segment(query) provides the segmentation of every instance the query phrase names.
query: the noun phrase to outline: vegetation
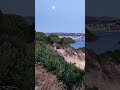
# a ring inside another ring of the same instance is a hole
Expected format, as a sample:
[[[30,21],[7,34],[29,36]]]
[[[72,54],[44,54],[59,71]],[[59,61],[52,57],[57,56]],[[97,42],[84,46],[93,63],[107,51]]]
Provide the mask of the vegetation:
[[[36,41],[37,41],[35,45],[35,60],[36,64],[39,64],[45,68],[50,72],[51,72],[55,75],[56,75],[59,80],[66,86],[67,86],[67,90],[72,90],[76,87],[77,88],[81,86],[83,81],[83,79],[84,71],[82,71],[75,66],[74,64],[68,63],[66,62],[62,56],[58,54],[56,50],[55,50],[50,46],[53,46],[55,43],[57,46],[58,47],[66,47],[67,45],[67,47],[71,44],[76,42],[71,38],[59,38],[59,36],[55,34],[52,34],[47,37],[44,33],[40,32],[36,32]]]
[[[72,44],[76,42],[71,38],[68,38],[65,37],[61,38],[60,44],[63,46],[70,46],[68,45]]]
[[[36,41],[41,42],[45,44],[45,43],[48,44],[48,43],[52,45],[55,44],[57,44],[57,47],[62,47],[60,46],[65,47],[71,46],[69,45],[75,43],[75,40],[71,39],[73,38],[69,38],[63,37],[64,38],[59,38],[59,36],[55,34],[52,34],[47,37],[45,33],[41,32],[36,32],[36,36],[34,37],[36,37]]]
[[[86,79],[86,83],[85,83],[87,86],[86,86],[86,90],[99,90],[99,88],[101,88],[102,89],[103,88],[103,90],[104,90],[104,83],[103,83],[106,80],[106,78],[109,78],[109,81],[107,83],[111,83],[112,82],[112,80],[115,80],[116,83],[116,79],[113,77],[118,76],[120,72],[119,72],[119,70],[115,67],[120,65],[120,50],[115,50],[115,51],[108,51],[100,55],[98,55],[92,51],[88,49],[86,49],[85,53],[86,53],[86,61],[87,63],[86,63],[86,76],[88,74],[87,79]],[[99,81],[99,78],[98,77],[100,77],[101,75],[104,75],[106,77],[103,79],[100,78],[101,82],[98,82]],[[93,82],[95,79],[98,79],[98,81]],[[94,87],[90,86],[94,84],[95,85]],[[94,76],[99,76],[96,78]],[[87,83],[87,80],[88,80],[89,83]],[[95,74],[92,76],[92,74]],[[89,76],[92,76],[91,78]],[[100,86],[103,86],[103,87],[100,87]],[[101,72],[101,70],[103,71]],[[109,86],[108,88],[110,88]],[[91,60],[92,60],[92,63]],[[89,81],[89,80],[91,80]],[[93,62],[94,62],[94,63]],[[99,67],[100,66],[100,67]],[[111,67],[112,67],[112,68]],[[113,73],[114,73],[114,74]],[[110,76],[110,77],[109,76]],[[118,78],[119,79],[119,78]],[[111,84],[112,85],[112,84]],[[114,86],[114,85],[113,86]]]
[[[109,62],[107,61],[112,62],[116,64],[120,64],[120,50],[114,50],[116,51],[111,52],[113,51],[108,51],[100,55],[100,57],[102,57],[106,59],[107,59],[106,62]],[[103,62],[104,64],[105,61],[100,61],[101,64]],[[109,60],[108,58],[109,56]]]
[[[80,50],[85,53],[85,47],[81,48],[76,49],[79,50]]]
[[[94,41],[98,39],[98,37],[92,33],[86,28],[85,31],[86,29],[85,34],[86,38],[85,36],[86,40],[86,41],[90,42],[88,41]]]
[[[60,40],[59,36],[55,34],[50,34],[52,35],[48,36],[48,41],[52,44],[61,42],[60,41]]]
[[[56,76],[57,75],[54,75],[46,70],[46,69],[39,65],[36,65],[35,68],[35,86],[37,89],[38,90],[66,90],[65,86],[66,87],[65,85],[62,84],[64,83],[60,82]]]
[[[68,90],[72,90],[73,86],[78,85],[80,85],[82,82],[83,77],[84,73],[79,69],[72,64],[67,63],[64,59],[64,58],[59,55],[59,53],[58,55],[56,51],[51,48],[48,47],[41,44],[41,45],[37,43],[35,47],[35,57],[36,63],[40,62],[41,64],[42,65],[50,71],[57,75],[57,78],[63,82],[68,88]]]
[[[98,56],[95,52],[91,51],[93,50],[85,49],[85,52],[91,54],[88,56],[90,56],[100,63],[102,65],[106,63],[110,63],[111,62],[115,64],[120,64],[120,58],[119,60],[120,56],[120,49],[112,51],[108,51],[99,55]],[[86,57],[86,59],[90,59],[88,58]]]
[[[36,32],[35,38],[37,38],[35,39],[41,41],[46,42],[47,41],[47,37],[45,33],[41,32]]]
[[[34,88],[34,49],[33,44],[34,46],[34,40],[32,36],[31,38],[31,35],[34,36],[34,29],[30,27],[35,27],[31,25],[28,25],[24,18],[20,16],[16,15],[6,14],[0,13],[0,87],[1,85],[0,89],[5,90],[33,90]]]

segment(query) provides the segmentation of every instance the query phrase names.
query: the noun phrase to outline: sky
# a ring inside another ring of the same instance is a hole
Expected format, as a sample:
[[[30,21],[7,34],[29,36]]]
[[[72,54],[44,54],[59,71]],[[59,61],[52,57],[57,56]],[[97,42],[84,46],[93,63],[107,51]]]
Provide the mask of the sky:
[[[3,10],[1,11],[5,13],[16,14],[24,16],[35,16],[35,0],[0,0],[0,10]]]
[[[41,32],[49,33],[50,32],[57,32],[74,33],[85,33],[85,0],[35,0],[35,27],[36,31]]]
[[[85,5],[86,11],[85,9],[86,16],[103,16],[116,17],[120,17],[120,11],[119,13],[120,5],[120,0],[86,0],[85,4],[87,5]]]

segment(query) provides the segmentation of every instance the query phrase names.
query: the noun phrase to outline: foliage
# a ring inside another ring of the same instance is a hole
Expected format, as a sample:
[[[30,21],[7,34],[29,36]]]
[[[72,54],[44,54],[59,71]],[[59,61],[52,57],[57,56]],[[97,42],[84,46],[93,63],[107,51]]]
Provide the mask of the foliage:
[[[58,55],[56,51],[51,48],[48,47],[44,45],[40,44],[37,43],[35,47],[35,57],[36,63],[40,62],[42,65],[50,71],[57,75],[57,76],[59,79],[60,80],[68,87],[68,90],[72,90],[73,86],[77,84],[80,84],[82,81],[83,75],[84,73],[79,69],[72,64],[67,63],[64,59],[64,58],[59,55],[59,53]]]
[[[68,38],[65,37],[61,38],[61,40],[60,44],[64,46],[69,45],[75,43],[75,42],[72,38]]]
[[[106,59],[106,61],[110,60],[108,61],[112,62],[116,64],[120,64],[120,50],[118,49],[119,50],[112,51],[108,51],[100,55],[100,57],[102,57]],[[112,59],[108,59],[108,57],[110,58]],[[105,62],[105,61],[104,60],[104,62]]]
[[[48,41],[53,44],[55,43],[59,43],[60,41],[60,40],[59,36],[55,34],[52,34],[48,36]]]
[[[39,65],[35,65],[35,87],[38,87],[37,90],[67,90],[65,88],[67,87],[61,82],[60,82],[56,76],[57,75],[54,75],[50,72],[47,71],[46,68],[43,67],[38,64]]]
[[[0,11],[0,25],[2,22],[3,14],[1,10]]]
[[[3,17],[1,22],[0,25],[0,60],[0,82],[2,82],[3,84],[3,86],[9,86],[19,88],[21,90],[33,90],[34,88],[34,46],[33,48],[34,43],[31,36],[30,37],[30,33],[34,32],[34,28],[30,29],[30,27],[26,22],[24,18],[20,16],[14,15],[3,14],[2,17]],[[0,84],[1,86],[1,83]]]
[[[79,50],[80,50],[85,53],[85,47],[81,48],[76,49]]]
[[[47,41],[47,35],[46,37],[45,33],[41,32],[36,32],[36,37],[35,35],[36,39],[37,40],[45,42]]]
[[[14,27],[23,31],[23,30],[27,29],[28,25],[25,19],[26,18],[24,18],[21,16],[16,15],[12,14],[4,14],[2,17],[2,21],[1,25],[4,25]]]
[[[98,39],[98,37],[91,32],[86,28],[85,31],[85,35],[86,41],[94,41]]]

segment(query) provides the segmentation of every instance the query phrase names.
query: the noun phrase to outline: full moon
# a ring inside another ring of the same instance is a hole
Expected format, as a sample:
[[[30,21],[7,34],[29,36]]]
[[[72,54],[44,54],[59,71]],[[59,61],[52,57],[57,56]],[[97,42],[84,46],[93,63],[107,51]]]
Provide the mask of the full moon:
[[[53,4],[52,9],[55,10],[55,6]]]

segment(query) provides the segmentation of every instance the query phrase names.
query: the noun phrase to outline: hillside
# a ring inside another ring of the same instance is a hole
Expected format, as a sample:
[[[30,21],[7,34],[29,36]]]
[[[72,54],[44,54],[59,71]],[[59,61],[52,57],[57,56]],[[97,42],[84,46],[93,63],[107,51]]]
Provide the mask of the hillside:
[[[13,14],[5,14],[1,12],[0,13],[0,89],[3,90],[33,90],[34,86],[34,53],[34,49],[33,45],[34,41],[33,39],[34,35],[34,26],[29,26],[25,19],[21,16]]]
[[[46,69],[39,65],[35,65],[35,73],[36,71],[35,76],[35,90],[66,90],[65,87],[67,86],[63,85],[63,83],[59,81],[58,81],[57,77],[51,73],[46,70]]]
[[[117,50],[113,52],[107,52],[101,55],[98,55],[93,52],[89,50],[87,50],[86,53],[86,68],[85,66],[86,70],[85,79],[86,86],[86,90],[120,90],[120,80],[119,82],[120,78],[120,58],[119,60],[120,56],[120,51],[118,50]]]
[[[36,50],[35,55],[36,63],[40,63],[40,65],[41,65],[45,68],[50,72],[57,76],[58,80],[62,81],[64,84],[65,85],[67,86],[67,90],[73,90],[73,87],[76,90],[78,89],[76,88],[80,88],[77,90],[82,90],[80,89],[83,82],[83,78],[84,72],[79,69],[73,64],[67,63],[62,56],[59,56],[61,55],[57,53],[57,51],[52,48],[48,46],[43,45],[39,43],[37,43],[36,46]]]

